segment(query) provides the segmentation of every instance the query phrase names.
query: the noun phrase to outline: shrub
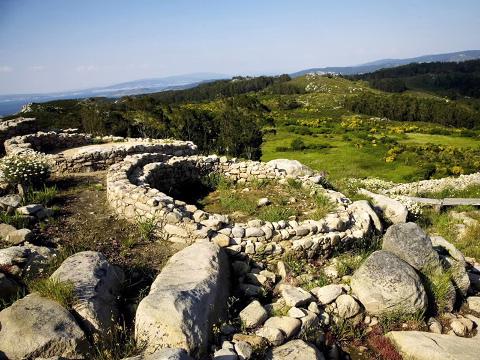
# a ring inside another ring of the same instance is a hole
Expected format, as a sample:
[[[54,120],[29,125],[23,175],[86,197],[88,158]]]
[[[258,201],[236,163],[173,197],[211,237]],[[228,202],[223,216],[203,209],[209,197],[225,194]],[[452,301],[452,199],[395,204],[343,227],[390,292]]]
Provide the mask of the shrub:
[[[0,161],[0,170],[2,179],[10,185],[15,186],[18,184],[36,187],[45,183],[50,175],[50,167],[46,159],[42,156],[28,155],[12,155],[4,157]]]
[[[433,269],[431,268],[424,271],[424,283],[429,299],[429,305],[434,313],[442,313],[447,310],[448,300],[452,298],[452,291],[455,295],[455,290],[451,281],[452,275],[451,269],[444,271],[440,269]]]
[[[157,225],[157,220],[153,218],[138,218],[136,224],[137,222],[137,226],[139,234],[141,239],[145,241],[149,241],[153,239]]]
[[[307,265],[307,264],[306,260],[300,258],[295,254],[291,252],[289,252],[284,255],[282,259],[286,266],[287,270],[295,276],[301,275],[304,271],[304,270]]]
[[[300,151],[305,149],[306,147],[306,146],[303,140],[299,138],[298,138],[291,140],[291,145],[290,145],[292,150],[295,151]]]

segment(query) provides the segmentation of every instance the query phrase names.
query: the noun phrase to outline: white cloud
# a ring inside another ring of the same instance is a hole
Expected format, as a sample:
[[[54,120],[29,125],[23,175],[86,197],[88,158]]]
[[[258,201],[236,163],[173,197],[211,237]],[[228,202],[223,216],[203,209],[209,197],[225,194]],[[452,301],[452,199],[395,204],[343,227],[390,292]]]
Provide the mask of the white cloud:
[[[46,68],[42,65],[31,65],[33,66],[29,66],[28,69],[29,71],[38,72],[42,71]]]
[[[9,66],[5,65],[0,65],[0,73],[8,73],[13,71],[13,68]]]
[[[98,69],[98,67],[94,65],[78,65],[75,70],[78,72],[90,72],[97,71]]]

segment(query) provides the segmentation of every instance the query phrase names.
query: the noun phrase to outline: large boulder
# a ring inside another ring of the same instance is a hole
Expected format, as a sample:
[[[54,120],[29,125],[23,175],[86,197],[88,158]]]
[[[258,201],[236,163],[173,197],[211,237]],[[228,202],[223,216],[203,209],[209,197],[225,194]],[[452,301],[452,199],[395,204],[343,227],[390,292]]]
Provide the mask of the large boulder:
[[[267,165],[273,168],[285,171],[287,175],[294,176],[309,176],[313,174],[313,171],[308,167],[297,160],[281,159],[275,159],[268,162],[267,161]]]
[[[376,211],[382,215],[387,220],[394,224],[406,223],[408,215],[408,210],[405,205],[400,202],[396,200],[383,195],[373,193],[364,189],[362,189],[358,192],[369,197]]]
[[[305,359],[314,360],[324,360],[325,358],[323,354],[314,346],[309,344],[302,340],[298,339],[296,340],[292,340],[288,342],[281,346],[273,348],[267,353],[266,358],[268,360],[307,360]]]
[[[229,266],[226,254],[215,243],[197,242],[175,254],[167,263],[152,285],[149,294],[140,303],[136,312],[135,333],[138,342],[146,344],[146,352],[150,353],[160,348],[166,347],[183,348],[198,358],[206,352],[212,327],[224,311],[229,293]]]
[[[30,359],[40,357],[47,358],[58,356],[68,359],[84,359],[88,351],[88,343],[84,333],[75,321],[74,317],[69,312],[56,302],[42,297],[35,293],[27,296],[0,312],[0,358],[6,358],[11,360]]]
[[[402,311],[406,313],[412,313],[425,310],[428,302],[426,293],[419,276],[416,272],[410,265],[393,254],[389,252],[380,250],[373,253],[368,257],[354,274],[351,280],[352,291],[363,305],[368,313],[375,315],[395,311]]]
[[[415,269],[421,272],[424,270],[433,270],[441,268],[438,254],[434,249],[431,241],[427,234],[416,224],[411,222],[407,223],[393,225],[388,228],[383,238],[383,242],[382,249],[392,253],[409,264]]]
[[[479,359],[480,349],[480,343],[477,339],[465,338],[454,336],[415,331],[393,331],[386,335],[394,344],[399,352],[406,358],[414,360],[442,360],[446,359],[453,360],[475,360]]]
[[[73,310],[81,320],[85,328],[103,337],[111,333],[112,326],[118,317],[118,310],[116,304],[116,298],[119,292],[120,287],[124,279],[124,275],[122,270],[110,264],[102,253],[91,251],[84,251],[75,254],[67,258],[51,276],[51,278],[63,282],[69,282],[73,284],[74,289],[77,300],[73,306]]]

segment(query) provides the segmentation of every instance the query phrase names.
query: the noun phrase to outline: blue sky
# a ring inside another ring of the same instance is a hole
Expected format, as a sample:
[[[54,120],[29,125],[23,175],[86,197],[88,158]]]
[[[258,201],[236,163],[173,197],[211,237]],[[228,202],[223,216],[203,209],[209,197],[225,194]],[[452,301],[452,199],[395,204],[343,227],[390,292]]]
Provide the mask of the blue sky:
[[[252,74],[289,72],[311,67],[352,65],[382,58],[399,58],[470,49],[480,49],[480,0],[411,1],[349,0],[340,1],[302,0],[100,0],[0,0],[0,94],[12,93],[43,92],[99,86],[136,79],[199,72],[212,72],[230,74]]]

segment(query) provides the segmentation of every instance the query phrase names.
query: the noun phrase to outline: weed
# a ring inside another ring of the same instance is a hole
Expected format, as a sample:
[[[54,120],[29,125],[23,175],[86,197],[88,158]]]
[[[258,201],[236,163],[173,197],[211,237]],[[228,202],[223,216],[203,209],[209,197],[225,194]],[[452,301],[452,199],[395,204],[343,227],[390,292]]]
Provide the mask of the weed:
[[[319,220],[325,217],[328,213],[333,211],[334,209],[334,205],[328,197],[322,194],[317,194],[315,197],[314,202],[315,200],[316,209],[314,213],[311,217],[314,220]]]
[[[283,257],[283,262],[284,262],[287,269],[293,276],[298,276],[304,273],[305,268],[307,264],[306,260],[303,259],[298,257],[295,253],[291,252],[287,252]]]
[[[333,322],[330,327],[330,330],[335,339],[339,342],[355,340],[359,340],[363,339],[366,333],[363,324],[358,325],[354,324],[352,320],[346,319],[338,319],[337,321]]]
[[[299,180],[292,178],[288,178],[287,181],[288,186],[294,189],[298,190],[302,188],[302,182]]]
[[[123,237],[121,239],[121,245],[122,247],[127,249],[131,249],[137,245],[137,237],[131,234],[129,236]]]
[[[42,278],[29,282],[28,286],[31,291],[37,292],[43,297],[51,299],[59,303],[66,308],[70,308],[74,303],[76,299],[74,288],[74,285],[70,282],[62,282],[57,279],[45,278]]]
[[[352,253],[347,253],[343,254],[336,258],[338,260],[335,264],[338,274],[340,278],[344,276],[351,275],[357,270],[368,255],[369,254],[364,252],[358,254]]]
[[[157,220],[154,218],[141,218],[139,217],[136,222],[140,238],[144,241],[150,241],[154,238],[155,232],[157,225]],[[130,241],[132,239],[126,239],[126,241]]]
[[[316,287],[322,287],[330,284],[331,280],[323,271],[319,271],[319,272],[315,274],[315,278],[312,280],[306,283],[302,284],[302,288],[303,288],[308,291]]]

